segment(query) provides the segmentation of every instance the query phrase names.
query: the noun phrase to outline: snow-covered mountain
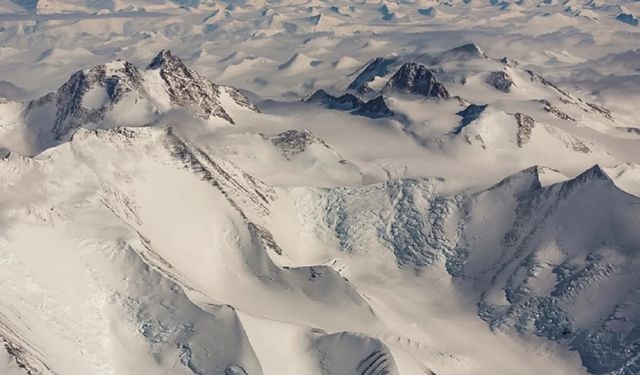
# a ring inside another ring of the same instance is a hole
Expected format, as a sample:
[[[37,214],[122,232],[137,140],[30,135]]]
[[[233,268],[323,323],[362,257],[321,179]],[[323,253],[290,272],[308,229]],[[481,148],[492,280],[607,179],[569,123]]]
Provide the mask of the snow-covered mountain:
[[[638,254],[640,247],[640,129],[638,108],[638,34],[633,21],[640,13],[638,1],[518,0],[163,1],[11,0],[0,5],[0,374],[118,375],[141,374],[298,375],[637,374],[640,370],[637,330],[640,325]]]
[[[15,129],[23,138],[28,153],[34,154],[68,140],[81,128],[95,129],[110,128],[118,126],[146,126],[158,121],[164,115],[177,109],[183,109],[196,118],[204,120],[213,120],[218,119],[230,124],[235,124],[230,112],[242,110],[258,112],[257,107],[253,104],[239,91],[229,86],[217,85],[185,66],[183,62],[169,51],[163,50],[152,61],[145,70],[140,70],[128,61],[117,60],[75,73],[56,91],[27,103],[24,109],[24,127]]]

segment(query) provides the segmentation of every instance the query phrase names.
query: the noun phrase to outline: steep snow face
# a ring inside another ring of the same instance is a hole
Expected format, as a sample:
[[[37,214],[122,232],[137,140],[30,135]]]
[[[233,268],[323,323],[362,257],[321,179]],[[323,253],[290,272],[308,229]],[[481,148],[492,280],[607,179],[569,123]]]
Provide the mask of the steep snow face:
[[[468,224],[469,236],[464,239],[465,246],[470,250],[465,266],[469,273],[481,276],[478,285],[490,285],[483,293],[480,314],[496,328],[531,332],[569,345],[580,352],[584,366],[592,373],[614,372],[635,373],[635,354],[629,334],[638,325],[637,316],[633,309],[637,281],[629,272],[637,260],[635,248],[639,238],[633,228],[640,215],[636,208],[637,198],[620,191],[599,167],[594,167],[572,180],[543,188],[534,183],[526,189],[512,188],[514,199],[509,210],[513,216],[505,220],[489,217],[482,213],[484,204],[499,204],[495,199],[504,199],[503,185],[478,197],[471,211],[471,219]],[[474,235],[484,231],[484,223],[490,222],[507,224],[495,233],[503,234],[493,239],[474,240]],[[474,251],[498,246],[503,249],[491,259]],[[485,275],[483,270],[492,269],[492,277]],[[592,202],[601,202],[594,211]]]
[[[38,189],[56,204],[33,202],[23,206],[7,206],[2,215],[13,222],[0,243],[4,269],[1,295],[13,307],[3,312],[0,336],[17,363],[35,371],[76,374],[147,372],[262,374],[262,369],[234,308],[263,317],[281,318],[303,327],[320,327],[332,331],[349,329],[363,331],[379,326],[372,310],[351,284],[327,266],[283,268],[272,262],[268,253],[282,253],[266,226],[277,192],[228,163],[167,130],[150,128],[120,129],[77,132],[72,141],[49,151],[47,157],[21,165],[31,159],[3,160],[4,178],[5,193]],[[23,173],[29,168],[36,175],[47,176],[48,186],[33,186]],[[34,244],[46,238],[50,255],[38,256],[39,247]],[[21,273],[31,286],[24,292],[13,280]],[[334,360],[339,368],[342,360],[337,353],[325,353],[322,364]],[[58,172],[67,168],[76,171],[73,182]],[[104,228],[93,227],[95,221],[104,222]],[[383,343],[376,350],[385,352]],[[186,219],[195,214],[197,221]],[[47,305],[43,309],[35,300]]]
[[[606,173],[613,179],[618,187],[627,192],[636,196],[640,197],[640,166],[633,163],[625,163],[614,167],[605,169]]]
[[[77,131],[72,140],[46,151],[36,159],[15,156],[2,160],[5,196],[23,197],[25,204],[4,205],[3,216],[13,224],[2,240],[6,280],[0,292],[15,307],[2,322],[13,326],[0,332],[13,360],[31,367],[73,374],[145,371],[149,373],[234,373],[259,374],[286,370],[272,360],[277,353],[297,358],[293,368],[340,374],[345,368],[359,374],[382,373],[425,374],[437,369],[474,367],[480,374],[495,372],[495,363],[483,364],[485,353],[461,348],[455,337],[443,347],[442,340],[450,334],[408,330],[401,322],[429,305],[419,302],[397,318],[379,281],[358,264],[363,261],[392,279],[392,288],[412,294],[424,285],[394,265],[418,270],[444,263],[453,275],[465,260],[455,245],[464,232],[458,214],[469,197],[442,195],[445,180],[400,180],[362,188],[276,189],[247,174],[207,145],[178,128],[137,127]],[[292,160],[310,153],[318,160],[330,147],[308,131],[287,131],[268,140]],[[280,334],[287,332],[285,347],[267,350],[270,330],[274,324]],[[40,258],[32,235],[34,231],[48,242],[51,254]],[[28,274],[31,287],[26,293],[9,281]],[[317,256],[317,251],[324,251],[331,267],[302,260]],[[499,339],[490,347],[509,351],[515,344]],[[568,364],[558,362],[559,373],[568,374]],[[44,311],[32,302],[49,301]],[[543,367],[534,358],[531,373]],[[515,363],[505,362],[500,368],[509,371]],[[33,178],[48,182],[45,186],[32,184]],[[47,199],[30,200],[40,193]],[[461,321],[470,319],[461,309]]]
[[[379,340],[369,338],[358,335],[350,335],[347,333],[339,333],[323,337],[318,340],[318,347],[321,355],[332,359],[323,370],[331,374],[344,373],[363,375],[374,374],[381,374],[398,375],[399,371],[391,353]]]
[[[474,43],[470,43],[457,47],[445,52],[436,57],[433,61],[436,64],[443,64],[447,62],[454,62],[470,60],[481,59],[486,59],[487,56],[481,49],[478,45]]]
[[[125,219],[117,219],[121,213],[134,220],[135,211],[126,209],[136,205],[132,198],[109,183],[103,184],[91,169],[99,164],[102,172],[109,174],[114,170],[106,163],[94,164],[98,159],[82,157],[87,136],[82,129],[74,141],[79,154],[75,155],[70,143],[53,151],[49,162],[34,161],[21,167],[19,161],[3,160],[3,169],[16,167],[15,173],[4,173],[5,192],[21,191],[28,195],[34,188],[51,197],[55,208],[49,203],[32,201],[24,206],[4,207],[3,217],[12,218],[13,225],[3,233],[0,249],[3,258],[2,299],[12,307],[2,310],[3,321],[0,327],[0,337],[21,368],[34,373],[102,374],[146,372],[161,373],[174,369],[180,373],[224,372],[230,369],[243,369],[248,373],[261,373],[261,369],[233,309],[227,306],[208,305],[204,309],[191,301],[175,274],[152,262],[162,260],[153,256],[152,245],[145,236],[128,225]],[[147,132],[120,131],[103,133],[115,145],[138,140],[138,146],[152,135]],[[26,170],[35,175],[49,176],[47,185],[34,186],[18,170]],[[58,183],[55,174],[67,168],[77,171],[74,182],[63,174]],[[120,163],[107,155],[108,149],[94,143],[96,154]],[[15,281],[19,274],[30,286],[23,290]],[[39,254],[44,239],[48,252]],[[55,185],[63,181],[70,183],[65,189]],[[105,224],[99,228],[93,225],[95,219]],[[84,187],[76,185],[81,180]]]
[[[325,194],[327,202],[320,205],[328,208],[326,222],[334,232],[343,251],[375,257],[392,250],[399,265],[415,267],[441,267],[463,284],[467,284],[479,298],[479,314],[497,330],[515,330],[523,334],[530,333],[566,344],[579,352],[585,367],[592,373],[614,372],[633,373],[636,365],[632,331],[640,324],[635,306],[637,281],[630,270],[636,266],[639,238],[635,227],[640,219],[637,198],[619,190],[597,165],[571,180],[543,187],[540,180],[543,169],[532,168],[507,178],[492,188],[469,196],[441,194],[442,181],[400,181],[365,188],[337,189]],[[598,202],[597,207],[587,202]]]
[[[371,85],[376,78],[386,76],[389,72],[391,67],[396,61],[395,59],[391,58],[386,59],[379,56],[369,63],[367,65],[358,75],[349,86],[349,90],[359,93],[366,93],[374,88]]]

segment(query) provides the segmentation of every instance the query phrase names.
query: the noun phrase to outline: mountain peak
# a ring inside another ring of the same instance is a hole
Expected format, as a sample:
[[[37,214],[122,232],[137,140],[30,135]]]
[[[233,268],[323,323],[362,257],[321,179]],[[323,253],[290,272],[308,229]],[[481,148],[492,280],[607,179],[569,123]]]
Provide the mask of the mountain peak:
[[[386,100],[382,94],[376,97],[361,105],[354,113],[363,116],[373,118],[377,118],[388,117],[393,116],[393,112],[388,106]]]
[[[440,64],[449,62],[454,61],[461,61],[473,59],[486,59],[487,56],[482,50],[479,46],[473,43],[469,43],[452,49],[447,51],[443,53],[432,61],[433,64]]]
[[[362,104],[362,101],[354,95],[347,93],[337,97],[328,93],[325,90],[321,89],[313,93],[312,95],[305,99],[303,99],[304,102],[315,103],[323,105],[329,108],[334,109],[351,110],[356,108]]]
[[[450,51],[464,52],[477,57],[481,57],[485,56],[484,52],[482,50],[477,44],[473,43],[469,43],[455,48]]]
[[[437,80],[432,72],[423,65],[412,62],[408,62],[403,64],[400,68],[391,78],[387,83],[384,89],[386,91],[399,91],[424,96],[441,98],[445,99],[451,97],[446,88]]]
[[[147,69],[155,70],[157,69],[178,68],[182,68],[187,69],[183,62],[179,57],[172,54],[170,50],[163,49],[157,54],[148,66]]]
[[[234,121],[223,106],[223,101],[227,98],[238,106],[254,112],[260,112],[242,93],[231,87],[216,85],[203,76],[185,66],[180,58],[174,55],[168,50],[162,50],[149,65],[145,74],[129,62],[119,59],[74,73],[59,89],[29,103],[26,110],[27,131],[34,144],[32,148],[34,153],[69,140],[78,129],[85,127],[94,128],[120,126],[130,127],[146,125],[165,109],[173,107],[190,108],[196,116],[203,119],[220,118],[234,125]],[[149,91],[149,82],[161,82],[164,93]],[[134,116],[128,110],[134,104],[138,105]]]
[[[594,183],[603,183],[606,185],[615,186],[615,184],[608,174],[597,164],[591,167],[583,172],[572,179],[562,183],[560,190],[561,195],[566,196],[580,187],[586,185],[590,185]]]
[[[504,178],[499,182],[490,188],[489,190],[508,189],[518,192],[541,189],[542,185],[540,181],[540,175],[541,169],[538,165],[534,165],[510,175]]]
[[[604,171],[600,165],[596,164],[591,167],[580,174],[573,179],[576,181],[582,182],[589,181],[598,180],[608,182],[612,182],[612,181],[608,174]]]
[[[394,65],[397,59],[394,57],[389,58],[377,57],[369,62],[359,73],[357,76],[349,86],[348,90],[361,94],[366,93],[373,89],[368,84],[377,77],[382,77],[389,73],[392,65]]]
[[[222,87],[213,83],[205,77],[190,69],[184,64],[180,58],[174,55],[168,50],[162,50],[152,61],[147,68],[149,70],[155,70],[159,71],[159,76],[164,82],[171,103],[181,107],[190,107],[195,109],[198,116],[204,119],[215,117],[221,118],[234,125],[233,120],[227,112],[221,105],[220,99]],[[244,105],[250,102],[243,95],[234,89],[229,93],[238,104],[256,111],[258,110],[252,105]]]
[[[63,141],[69,138],[81,125],[99,123],[104,117],[105,113],[119,103],[128,93],[139,97],[143,95],[143,79],[138,69],[132,64],[123,60],[113,60],[113,61],[74,73],[57,91],[29,103],[27,111],[28,128],[37,135],[38,148],[44,147],[51,142],[50,137],[57,141]],[[50,126],[44,126],[40,116],[45,117],[50,116],[36,115],[31,120],[31,114],[38,113],[38,109],[44,107],[54,99],[56,111]]]

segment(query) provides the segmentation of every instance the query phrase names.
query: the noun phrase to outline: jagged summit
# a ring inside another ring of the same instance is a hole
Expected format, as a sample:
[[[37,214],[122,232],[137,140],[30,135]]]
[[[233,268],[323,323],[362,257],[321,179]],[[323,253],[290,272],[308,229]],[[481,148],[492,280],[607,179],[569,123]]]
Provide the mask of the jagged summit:
[[[102,65],[97,66],[88,70],[79,71],[72,75],[68,82],[63,85],[62,89],[72,95],[77,95],[84,90],[88,90],[96,86],[100,86],[105,88],[112,102],[117,102],[121,96],[127,92],[133,91],[140,88],[142,77],[139,70],[132,64],[126,61],[118,59]]]
[[[44,148],[51,138],[55,141],[63,141],[71,137],[74,130],[84,125],[96,124],[104,120],[106,113],[122,102],[125,97],[132,96],[137,100],[144,97],[144,87],[142,74],[135,66],[128,62],[121,60],[115,60],[108,63],[74,73],[57,91],[29,103],[26,110],[27,128],[33,135],[36,148]]]
[[[357,109],[354,112],[355,114],[372,118],[381,118],[386,117],[393,116],[393,111],[388,107],[387,101],[383,95],[380,95],[375,98],[370,100],[363,104]]]
[[[303,102],[310,103],[319,104],[330,109],[350,111],[353,114],[374,118],[390,117],[395,113],[390,109],[384,96],[380,95],[367,101],[365,101],[350,93],[346,93],[340,96],[335,96],[328,93],[324,90],[320,89],[315,92],[307,98],[303,99]]]
[[[575,184],[582,184],[595,181],[600,181],[608,183],[614,186],[614,182],[604,169],[599,165],[595,164],[571,180],[566,183]]]
[[[163,49],[155,56],[147,67],[147,69],[187,69],[183,62],[179,57],[172,54],[170,50],[165,50]]]
[[[395,63],[396,63],[397,59],[393,57],[389,58],[377,57],[365,66],[349,86],[347,90],[361,94],[373,91],[373,88],[369,84],[377,77],[382,77],[388,74]]]
[[[310,96],[302,101],[307,102],[321,104],[327,107],[332,109],[351,110],[356,108],[362,104],[362,101],[354,95],[347,93],[337,97],[328,93],[325,90],[321,89],[315,92]]]
[[[538,190],[542,188],[552,189],[560,189],[564,194],[578,186],[596,182],[603,182],[614,186],[614,182],[606,172],[600,165],[596,164],[585,170],[572,179],[561,180],[550,184],[545,183],[543,176],[546,174],[553,173],[560,176],[560,172],[551,168],[535,165],[510,175],[505,178],[490,188],[489,190],[493,190],[508,187],[516,192],[528,190]]]
[[[383,58],[382,56],[374,59],[362,69],[355,79],[352,81],[347,90],[358,95],[365,95],[371,97],[377,96],[374,93],[404,93],[429,97],[443,98],[445,99],[450,97],[448,90],[436,78],[433,72],[424,65],[412,61],[405,62],[400,65],[401,61],[396,57]]]
[[[212,117],[219,117],[233,124],[233,120],[227,112],[221,105],[220,100],[221,90],[220,86],[214,84],[204,77],[186,67],[179,57],[174,56],[169,50],[163,50],[152,60],[147,69],[159,71],[159,75],[163,82],[170,100],[172,104],[182,107],[190,107],[194,109],[199,117],[206,119]]]
[[[222,103],[225,98],[238,107],[255,112],[260,111],[244,95],[234,88],[214,84],[205,77],[190,69],[180,59],[168,50],[163,50],[151,61],[146,70],[140,70],[129,62],[118,59],[89,69],[76,72],[57,90],[29,103],[25,111],[27,138],[32,145],[34,153],[70,139],[75,131],[81,127],[96,128],[108,128],[120,126],[145,126],[155,121],[157,117],[174,108],[189,108],[195,116],[205,120],[218,118],[234,125],[234,121]]]
[[[403,92],[422,96],[446,99],[450,97],[450,95],[446,88],[437,80],[432,72],[423,65],[412,62],[408,62],[403,64],[397,72],[392,76],[384,87],[383,91],[388,92]]]
[[[540,180],[541,170],[541,166],[535,165],[510,175],[506,177],[493,186],[488,189],[489,191],[494,190],[508,188],[516,191],[517,192],[527,190],[535,190],[541,188],[542,184]]]

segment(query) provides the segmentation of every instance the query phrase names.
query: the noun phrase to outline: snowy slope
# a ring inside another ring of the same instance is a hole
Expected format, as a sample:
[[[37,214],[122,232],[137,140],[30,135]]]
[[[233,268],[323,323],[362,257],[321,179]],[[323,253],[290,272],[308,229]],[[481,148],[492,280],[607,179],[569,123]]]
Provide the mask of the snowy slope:
[[[640,213],[640,140],[638,74],[640,4],[636,1],[550,0],[384,0],[156,1],[18,0],[0,3],[0,126],[0,349],[0,374],[106,374],[334,375],[635,374],[639,372],[637,334],[640,323],[638,260]]]
[[[184,373],[261,373],[261,367],[234,310],[240,309],[251,314],[294,322],[302,327],[360,331],[375,324],[375,314],[354,288],[330,268],[323,266],[284,268],[276,266],[269,258],[269,252],[281,252],[268,230],[262,226],[276,192],[238,170],[231,164],[206,153],[166,130],[117,129],[93,131],[80,130],[72,141],[42,155],[32,163],[24,159],[6,160],[4,167],[27,164],[33,174],[48,175],[49,187],[32,186],[18,170],[5,180],[8,191],[39,189],[57,202],[54,207],[44,202],[9,209],[4,213],[14,221],[3,242],[3,255],[12,254],[5,264],[3,299],[11,304],[2,337],[9,347],[16,347],[16,358],[37,369],[56,373],[163,372],[177,368]],[[60,186],[72,181],[55,180],[57,166],[75,169],[82,183],[75,189]],[[21,272],[32,286],[24,294],[10,280],[14,279]],[[46,240],[49,256],[39,258],[33,235]],[[144,163],[136,157],[143,149],[149,155]],[[48,303],[43,307],[29,303],[37,298]],[[71,362],[65,352],[84,359]],[[101,229],[92,226],[97,220],[107,225]],[[182,188],[187,194],[166,193]],[[196,223],[187,218],[194,215],[200,218]],[[78,277],[66,278],[62,275],[77,273]]]

